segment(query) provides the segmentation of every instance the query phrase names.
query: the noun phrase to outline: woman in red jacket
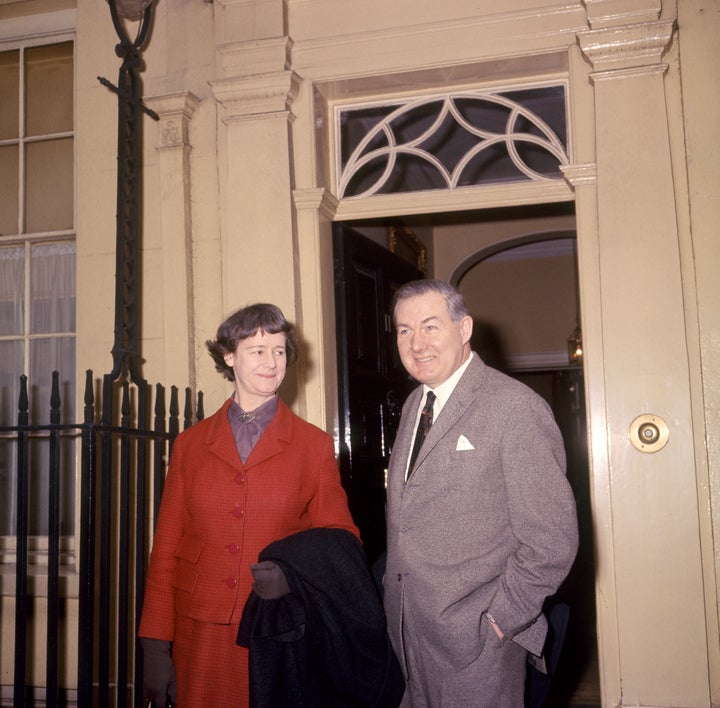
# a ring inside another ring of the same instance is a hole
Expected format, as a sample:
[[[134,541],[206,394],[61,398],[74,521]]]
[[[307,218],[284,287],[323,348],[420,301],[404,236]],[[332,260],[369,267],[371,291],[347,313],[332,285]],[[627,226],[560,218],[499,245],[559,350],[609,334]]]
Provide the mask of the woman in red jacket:
[[[179,708],[220,708],[227,705],[248,706],[248,651],[236,644],[239,621],[251,589],[266,597],[285,581],[277,565],[257,564],[258,554],[269,543],[314,527],[342,528],[358,535],[341,486],[331,436],[293,414],[276,395],[288,366],[294,363],[297,355],[295,331],[275,305],[257,304],[240,309],[221,324],[215,340],[206,343],[218,370],[236,385],[232,397],[212,416],[185,430],[175,441],[163,495],[151,555],[139,633],[144,649],[144,694],[156,706],[165,706],[168,695]]]

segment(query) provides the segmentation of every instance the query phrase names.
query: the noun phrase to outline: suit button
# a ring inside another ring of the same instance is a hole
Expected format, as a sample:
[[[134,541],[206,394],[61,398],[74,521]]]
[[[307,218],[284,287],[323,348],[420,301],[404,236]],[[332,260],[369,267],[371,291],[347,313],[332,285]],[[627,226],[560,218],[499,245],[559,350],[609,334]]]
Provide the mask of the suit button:
[[[240,552],[240,545],[236,543],[235,543],[228,545],[228,549],[231,554],[236,554]]]
[[[232,514],[235,518],[241,518],[244,514],[244,510],[242,507],[236,506],[233,511]]]
[[[229,577],[225,579],[225,582],[228,588],[231,589],[235,588],[238,584],[238,580],[233,577]]]
[[[237,473],[235,477],[234,478],[235,483],[240,484],[244,484],[246,480],[245,476],[241,473]]]

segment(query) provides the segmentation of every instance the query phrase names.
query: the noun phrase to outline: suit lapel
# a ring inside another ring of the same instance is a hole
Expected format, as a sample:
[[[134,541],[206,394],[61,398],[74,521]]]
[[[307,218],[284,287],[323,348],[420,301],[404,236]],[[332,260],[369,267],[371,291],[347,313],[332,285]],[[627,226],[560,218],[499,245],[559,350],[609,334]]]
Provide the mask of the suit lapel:
[[[391,456],[391,467],[398,470],[398,475],[404,476],[405,469],[406,470],[411,449],[413,434],[414,423],[417,410],[422,392],[422,386],[418,386],[409,396],[405,404],[404,413],[401,417],[400,424],[398,429]]]
[[[478,399],[478,392],[487,367],[477,355],[473,353],[473,358],[468,367],[458,382],[450,397],[432,426],[418,456],[415,466],[416,473],[421,466],[423,461],[434,447],[449,436],[451,430],[466,411]]]
[[[292,439],[293,421],[293,414],[282,401],[278,399],[278,408],[276,414],[256,444],[244,466],[246,470],[281,452]],[[228,411],[232,399],[228,399],[221,409],[209,419],[210,424],[206,439],[208,450],[226,463],[241,470],[243,465],[237,452],[236,444],[228,420]]]
[[[217,456],[224,462],[239,469],[243,466],[237,452],[235,443],[231,428],[228,419],[228,410],[231,404],[231,399],[228,399],[224,405],[209,419],[210,423],[206,438],[206,442],[209,452]]]

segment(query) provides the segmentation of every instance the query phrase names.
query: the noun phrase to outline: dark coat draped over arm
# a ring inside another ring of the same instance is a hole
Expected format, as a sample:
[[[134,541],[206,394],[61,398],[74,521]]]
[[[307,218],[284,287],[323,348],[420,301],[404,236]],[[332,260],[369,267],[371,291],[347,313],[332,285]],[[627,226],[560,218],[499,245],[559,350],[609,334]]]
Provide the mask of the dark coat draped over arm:
[[[378,589],[373,580],[362,546],[354,535],[342,529],[317,528],[295,534],[268,546],[260,553],[259,560],[272,560],[283,569],[291,592],[278,600],[262,600],[253,592],[247,601],[238,633],[238,643],[250,649],[250,705],[254,708],[272,708],[286,706],[297,708],[390,708],[398,705],[403,693],[404,681],[387,636],[385,618]]]

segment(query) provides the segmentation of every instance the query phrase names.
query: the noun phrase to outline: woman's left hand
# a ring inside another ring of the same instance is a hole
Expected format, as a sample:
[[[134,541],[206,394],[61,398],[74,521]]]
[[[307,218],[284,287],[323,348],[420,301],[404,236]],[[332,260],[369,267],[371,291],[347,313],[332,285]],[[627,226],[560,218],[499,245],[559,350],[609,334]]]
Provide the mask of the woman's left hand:
[[[278,599],[291,592],[284,573],[277,564],[272,561],[262,561],[256,564],[251,564],[250,566],[254,581],[252,587],[253,591],[260,597],[265,600]]]

